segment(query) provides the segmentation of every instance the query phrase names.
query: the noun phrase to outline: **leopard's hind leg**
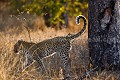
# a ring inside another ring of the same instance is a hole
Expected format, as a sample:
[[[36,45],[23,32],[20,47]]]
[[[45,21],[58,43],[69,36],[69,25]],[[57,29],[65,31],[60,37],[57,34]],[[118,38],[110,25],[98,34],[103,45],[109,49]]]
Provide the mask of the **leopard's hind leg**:
[[[69,57],[68,51],[64,51],[60,52],[60,57],[62,61],[63,66],[62,64],[63,70],[63,75],[64,79],[62,80],[72,80],[71,77],[71,61]]]

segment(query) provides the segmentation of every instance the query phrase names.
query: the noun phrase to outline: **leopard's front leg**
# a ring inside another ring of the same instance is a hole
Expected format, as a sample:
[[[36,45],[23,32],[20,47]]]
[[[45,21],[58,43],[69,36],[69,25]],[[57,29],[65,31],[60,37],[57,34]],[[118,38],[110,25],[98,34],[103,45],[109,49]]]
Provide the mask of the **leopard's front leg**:
[[[32,55],[31,55],[27,52],[25,52],[25,54],[23,58],[23,63],[22,67],[23,71],[27,69],[33,61],[33,59]]]
[[[47,74],[47,70],[42,59],[38,58],[37,58],[36,62],[37,61],[40,68],[42,69],[40,70],[42,74],[43,75]],[[39,57],[39,56],[38,55],[38,57]]]

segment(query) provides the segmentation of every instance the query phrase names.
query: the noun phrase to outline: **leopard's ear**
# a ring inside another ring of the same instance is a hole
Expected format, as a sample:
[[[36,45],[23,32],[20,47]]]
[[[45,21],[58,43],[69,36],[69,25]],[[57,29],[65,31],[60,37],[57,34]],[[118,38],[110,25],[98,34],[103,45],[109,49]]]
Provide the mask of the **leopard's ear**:
[[[24,41],[22,40],[24,39],[20,39],[20,40],[17,41],[19,42]]]
[[[21,40],[18,40],[18,44],[19,43],[23,42],[22,38]]]

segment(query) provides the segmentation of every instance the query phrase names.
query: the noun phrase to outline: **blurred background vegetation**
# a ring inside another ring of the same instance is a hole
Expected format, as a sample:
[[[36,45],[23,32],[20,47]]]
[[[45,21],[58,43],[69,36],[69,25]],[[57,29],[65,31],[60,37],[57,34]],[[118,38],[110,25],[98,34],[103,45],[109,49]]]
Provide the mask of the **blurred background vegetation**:
[[[20,18],[21,14],[26,20],[27,24],[28,27],[39,26],[40,29],[42,30],[45,26],[48,27],[52,27],[58,29],[62,29],[64,27],[69,27],[71,26],[70,22],[71,24],[70,20],[74,20],[75,23],[75,17],[78,15],[84,15],[86,18],[88,15],[87,16],[88,12],[88,0],[0,0],[0,4],[1,4],[0,8],[0,12],[2,12],[4,13],[0,13],[1,15],[1,17],[4,18],[0,20],[3,21],[5,21],[5,17],[3,17],[2,16],[6,16],[4,15],[7,13],[7,15],[17,16],[17,18]],[[41,25],[41,26],[38,24],[42,24],[38,22],[41,21],[39,22],[43,21],[45,25]],[[13,24],[10,26],[16,26],[15,24],[13,25]],[[0,23],[3,25],[4,27],[4,23]],[[37,23],[36,20],[37,20],[39,19],[39,20]],[[17,21],[20,23],[22,22]],[[6,10],[7,12],[4,12]],[[12,23],[10,22],[9,22],[10,24]],[[42,21],[41,19],[42,17]],[[22,19],[21,21],[23,21]],[[20,25],[16,25],[18,26]],[[7,18],[8,20],[8,17]]]

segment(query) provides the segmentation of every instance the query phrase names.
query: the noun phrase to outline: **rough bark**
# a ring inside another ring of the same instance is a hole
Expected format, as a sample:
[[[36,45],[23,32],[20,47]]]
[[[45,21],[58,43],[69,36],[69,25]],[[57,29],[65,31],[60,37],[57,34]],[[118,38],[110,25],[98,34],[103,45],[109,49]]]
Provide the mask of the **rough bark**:
[[[93,68],[101,69],[101,70],[105,69],[105,68],[109,70],[110,69],[115,70],[120,69],[120,38],[120,8],[120,0],[90,0],[89,3],[89,20],[89,27],[88,31],[89,43],[90,59],[90,63],[91,63]]]

